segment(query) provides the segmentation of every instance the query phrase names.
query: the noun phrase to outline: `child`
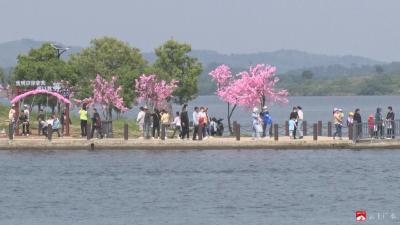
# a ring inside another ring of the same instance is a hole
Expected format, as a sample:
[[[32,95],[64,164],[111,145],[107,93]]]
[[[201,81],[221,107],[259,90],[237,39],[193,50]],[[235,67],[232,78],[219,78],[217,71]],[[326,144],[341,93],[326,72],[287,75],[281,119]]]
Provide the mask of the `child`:
[[[368,124],[369,134],[371,138],[375,136],[374,135],[376,128],[374,119],[374,115],[372,113],[370,116],[369,114],[368,120]]]
[[[296,139],[295,134],[296,123],[294,118],[293,118],[289,120],[289,133],[290,139]]]
[[[172,138],[176,137],[175,136],[176,131],[179,131],[179,138],[181,138],[181,124],[180,113],[178,112],[176,112],[176,115],[172,124],[174,124],[175,128],[173,133],[171,137]]]

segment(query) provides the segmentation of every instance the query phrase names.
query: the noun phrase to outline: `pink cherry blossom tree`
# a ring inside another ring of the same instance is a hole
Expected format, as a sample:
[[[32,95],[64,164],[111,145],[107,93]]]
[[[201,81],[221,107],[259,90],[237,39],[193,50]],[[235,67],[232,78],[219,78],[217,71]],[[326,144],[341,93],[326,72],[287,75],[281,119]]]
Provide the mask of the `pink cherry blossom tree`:
[[[233,76],[229,67],[225,65],[221,65],[209,73],[212,78],[217,84],[217,94],[222,100],[228,104],[228,111],[227,115],[229,130],[232,135],[231,118],[237,106],[242,106],[249,109],[258,106],[262,107],[268,104],[278,103],[285,104],[288,102],[287,98],[288,92],[285,90],[279,90],[274,87],[279,80],[280,79],[275,76],[276,68],[268,65],[258,64],[254,67],[250,67],[249,71],[243,71],[236,75],[236,77]]]
[[[84,99],[83,102],[90,104],[92,103],[101,105],[105,113],[106,120],[112,120],[112,113],[113,109],[121,112],[125,112],[129,109],[124,105],[123,99],[120,95],[122,90],[122,86],[117,86],[116,81],[117,83],[117,77],[113,75],[110,81],[103,78],[101,75],[97,74],[96,79],[91,81],[91,85],[93,89],[93,97]]]
[[[144,74],[139,77],[140,78],[135,80],[135,90],[138,96],[137,102],[143,102],[152,109],[158,108],[159,109],[168,107],[168,102],[171,97],[173,92],[177,87],[178,81],[174,80],[168,83],[164,80],[157,81],[157,75],[153,74],[147,75]]]

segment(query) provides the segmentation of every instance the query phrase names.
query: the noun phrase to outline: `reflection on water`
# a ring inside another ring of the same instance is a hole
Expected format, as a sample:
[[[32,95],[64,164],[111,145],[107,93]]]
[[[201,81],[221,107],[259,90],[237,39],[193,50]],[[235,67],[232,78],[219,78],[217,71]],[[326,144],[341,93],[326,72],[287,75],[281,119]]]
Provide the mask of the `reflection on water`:
[[[400,184],[400,152],[391,150],[365,151],[331,150],[287,150],[281,151],[261,150],[241,151],[103,151],[99,152],[79,151],[42,151],[22,152],[0,151],[0,224],[14,225],[27,224],[139,224],[147,225],[162,224],[218,224],[223,225],[242,224],[355,224],[355,210],[364,209],[371,213],[393,212],[400,216],[399,194]]]

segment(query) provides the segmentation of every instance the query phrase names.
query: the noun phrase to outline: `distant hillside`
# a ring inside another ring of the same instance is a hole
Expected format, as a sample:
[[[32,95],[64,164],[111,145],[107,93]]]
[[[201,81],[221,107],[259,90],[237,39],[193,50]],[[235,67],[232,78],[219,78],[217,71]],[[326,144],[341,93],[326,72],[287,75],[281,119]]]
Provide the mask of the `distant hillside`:
[[[22,39],[20,40],[12,41],[8,42],[0,43],[0,67],[6,68],[9,67],[14,67],[17,62],[17,56],[22,53],[28,53],[31,48],[38,48],[46,41],[37,41],[30,39]],[[71,54],[77,52],[82,48],[79,47],[70,47],[72,48],[65,53],[62,57],[65,58],[69,56],[69,54]]]
[[[322,67],[332,65],[338,65],[346,67],[357,67],[365,65],[370,65],[381,64],[382,62],[367,58],[358,56],[332,56],[308,53],[295,50],[281,50],[272,52],[268,52],[247,54],[232,54],[228,55],[219,53],[214,51],[200,50],[192,50],[191,55],[197,58],[202,62],[204,66],[208,66],[210,64],[221,64],[223,63],[236,68],[246,68],[257,63],[264,63],[277,66],[278,70],[278,73],[283,73],[291,70],[315,67]],[[154,53],[144,53],[143,55],[148,61],[152,62],[156,59]]]

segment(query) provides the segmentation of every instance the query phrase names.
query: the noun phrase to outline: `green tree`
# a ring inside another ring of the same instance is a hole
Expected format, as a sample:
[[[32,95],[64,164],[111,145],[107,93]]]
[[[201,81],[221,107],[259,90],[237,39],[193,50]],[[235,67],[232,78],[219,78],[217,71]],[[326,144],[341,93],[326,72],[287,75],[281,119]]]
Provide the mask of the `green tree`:
[[[84,49],[79,53],[71,56],[70,63],[73,67],[75,73],[80,79],[77,89],[77,97],[84,98],[92,95],[92,90],[89,81],[95,79],[96,75],[99,74],[106,79],[110,80],[112,76],[118,76],[118,85],[122,85],[123,88],[122,95],[125,105],[129,107],[131,106],[135,95],[133,88],[134,81],[145,69],[147,62],[143,59],[139,49],[135,48],[131,48],[128,44],[111,37],[104,37],[92,40],[90,47]]]
[[[169,40],[158,48],[154,50],[157,57],[156,63],[155,61],[154,66],[156,72],[160,77],[158,78],[170,81],[174,79],[179,81],[178,88],[174,92],[174,96],[177,97],[173,100],[177,103],[181,104],[186,103],[196,97],[198,92],[197,83],[198,77],[202,71],[202,66],[198,59],[189,56],[188,53],[191,52],[191,46],[188,44],[181,44],[174,40]]]
[[[45,43],[39,48],[35,49],[31,49],[27,55],[22,54],[18,56],[17,60],[18,60],[17,64],[13,71],[12,77],[12,81],[21,80],[44,80],[50,83],[55,81],[64,80],[68,81],[72,84],[74,84],[78,81],[77,77],[73,75],[71,66],[64,61],[58,59],[57,54],[55,50],[50,43]]]
[[[20,80],[44,80],[47,84],[51,84],[52,82],[57,81],[63,80],[67,81],[72,85],[76,84],[78,80],[78,76],[74,76],[73,71],[70,65],[66,62],[58,58],[56,50],[52,47],[50,43],[45,43],[39,48],[31,49],[27,55],[23,54],[20,54],[17,59],[17,64],[12,73],[11,82],[15,84],[15,81]],[[47,104],[51,107],[53,112],[57,103],[57,100],[50,98],[45,98],[40,96],[35,99],[34,104],[38,104],[40,108],[40,104]],[[32,104],[32,98],[29,98],[24,101]]]

